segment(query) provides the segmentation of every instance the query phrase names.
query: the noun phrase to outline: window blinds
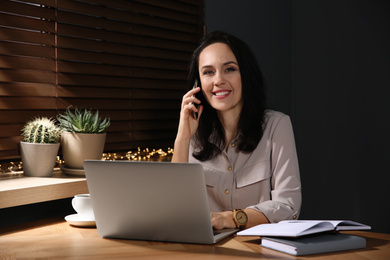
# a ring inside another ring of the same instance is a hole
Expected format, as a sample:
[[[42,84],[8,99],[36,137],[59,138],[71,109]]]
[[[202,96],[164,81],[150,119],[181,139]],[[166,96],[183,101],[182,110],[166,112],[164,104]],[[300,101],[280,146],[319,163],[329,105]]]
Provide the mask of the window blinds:
[[[176,133],[181,99],[186,90],[185,84],[187,76],[188,62],[203,33],[204,19],[202,0],[109,0],[12,0],[1,2],[0,10],[0,159],[19,158],[18,143],[21,139],[20,131],[25,122],[36,116],[54,117],[71,105],[81,108],[99,109],[100,114],[111,117],[112,124],[107,131],[105,151],[119,151],[140,147],[165,148],[173,144]]]

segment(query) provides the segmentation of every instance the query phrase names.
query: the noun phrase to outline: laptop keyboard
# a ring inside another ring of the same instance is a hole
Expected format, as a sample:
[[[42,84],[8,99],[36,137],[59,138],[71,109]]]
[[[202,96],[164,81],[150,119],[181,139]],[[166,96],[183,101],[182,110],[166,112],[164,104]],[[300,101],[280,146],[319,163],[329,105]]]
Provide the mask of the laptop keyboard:
[[[221,232],[214,230],[213,229],[213,234],[214,236],[217,235],[221,234]]]

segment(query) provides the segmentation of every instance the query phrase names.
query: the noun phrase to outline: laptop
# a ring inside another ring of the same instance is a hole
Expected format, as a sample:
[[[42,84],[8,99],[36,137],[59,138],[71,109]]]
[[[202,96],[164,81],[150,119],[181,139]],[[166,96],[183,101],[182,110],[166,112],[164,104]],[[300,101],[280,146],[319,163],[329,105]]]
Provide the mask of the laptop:
[[[226,229],[215,232],[212,227],[203,169],[200,164],[188,163],[120,161],[106,161],[86,160],[83,165],[91,198],[98,234],[104,238],[113,238],[158,241],[203,244],[213,244],[238,231],[237,229]]]

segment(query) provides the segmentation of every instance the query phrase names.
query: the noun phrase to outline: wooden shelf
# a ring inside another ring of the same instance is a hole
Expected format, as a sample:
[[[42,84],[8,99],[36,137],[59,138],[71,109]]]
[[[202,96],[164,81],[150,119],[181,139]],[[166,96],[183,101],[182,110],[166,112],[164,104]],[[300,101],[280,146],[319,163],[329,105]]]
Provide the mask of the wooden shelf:
[[[30,204],[73,197],[75,194],[89,193],[85,177],[75,177],[66,175],[59,170],[56,170],[51,177],[27,177],[22,175],[20,176],[1,178],[0,181],[0,209],[5,208]]]

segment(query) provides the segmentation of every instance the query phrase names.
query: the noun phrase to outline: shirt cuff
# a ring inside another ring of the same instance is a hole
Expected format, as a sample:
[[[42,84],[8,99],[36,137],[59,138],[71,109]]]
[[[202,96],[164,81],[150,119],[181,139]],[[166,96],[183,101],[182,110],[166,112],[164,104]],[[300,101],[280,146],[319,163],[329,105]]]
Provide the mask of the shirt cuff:
[[[253,209],[260,212],[264,214],[270,222],[271,223],[275,223],[279,222],[283,220],[293,220],[297,219],[299,215],[299,211],[294,210],[294,209],[287,205],[279,202],[271,201],[266,201],[256,205],[248,207],[248,209]]]

